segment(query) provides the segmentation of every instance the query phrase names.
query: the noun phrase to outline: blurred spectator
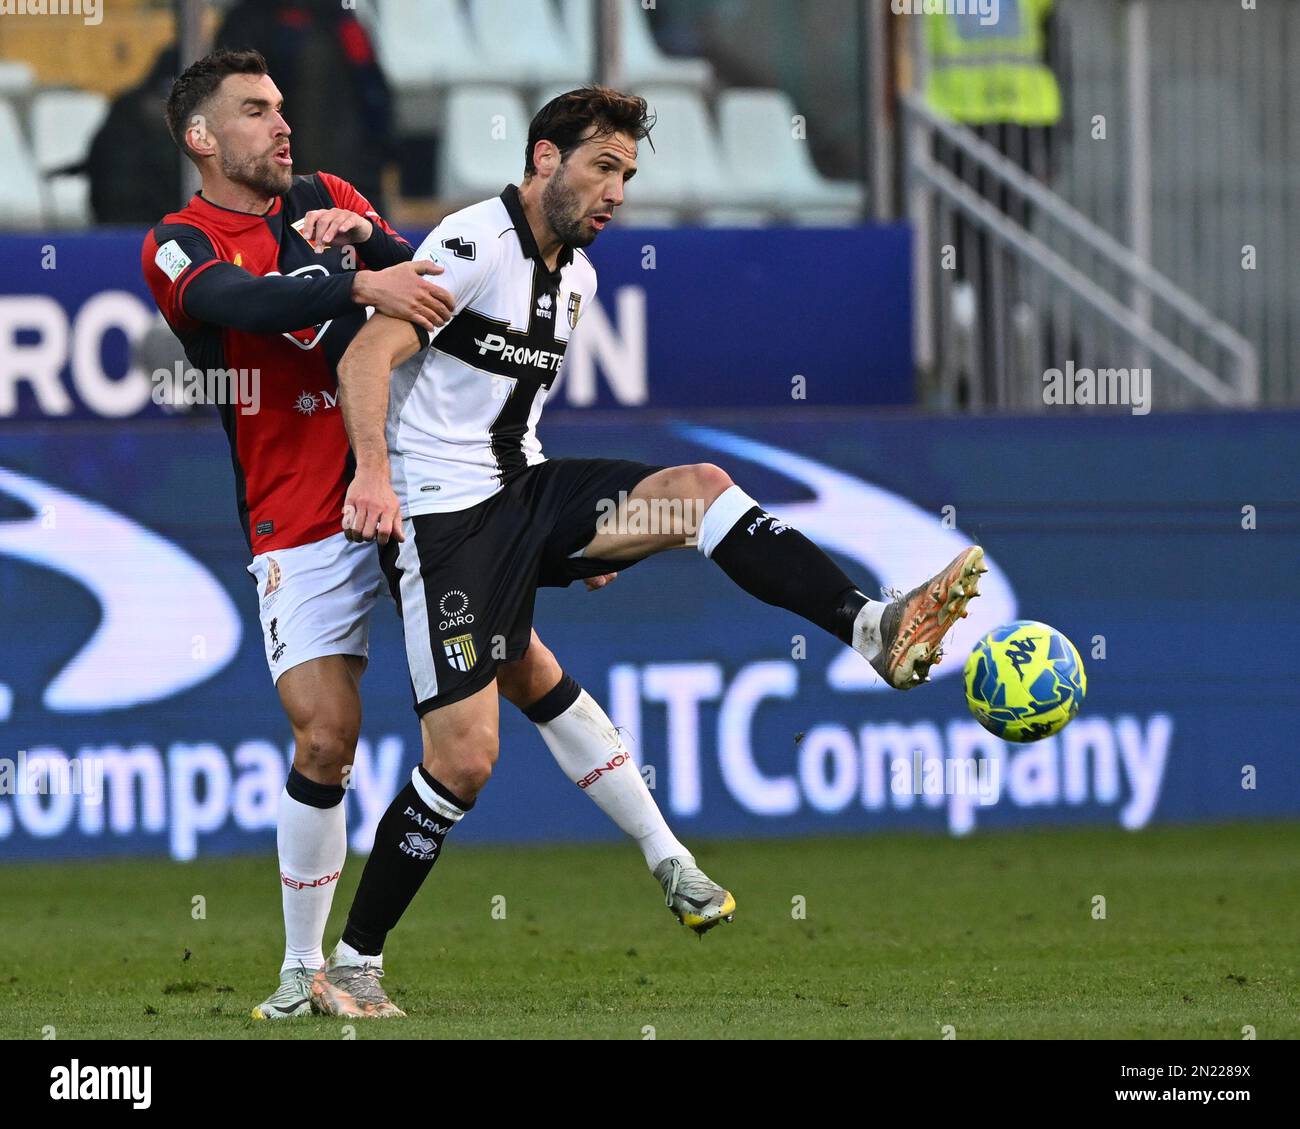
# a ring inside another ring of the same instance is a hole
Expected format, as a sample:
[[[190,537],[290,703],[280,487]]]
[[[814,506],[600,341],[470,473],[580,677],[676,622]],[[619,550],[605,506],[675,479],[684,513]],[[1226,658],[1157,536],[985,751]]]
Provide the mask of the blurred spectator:
[[[161,51],[148,75],[139,85],[122,93],[112,103],[104,123],[92,141],[84,167],[90,179],[90,204],[96,222],[102,224],[154,224],[160,216],[180,207],[182,190],[180,164],[164,120],[165,102],[178,70],[175,47]]]
[[[382,167],[392,158],[390,89],[378,63],[370,36],[353,11],[345,9],[337,0],[242,0],[229,11],[216,38],[215,46],[236,49],[255,48],[266,58],[270,76],[285,97],[284,115],[290,126],[296,173],[324,170],[346,177],[381,212],[386,210],[381,183]]]

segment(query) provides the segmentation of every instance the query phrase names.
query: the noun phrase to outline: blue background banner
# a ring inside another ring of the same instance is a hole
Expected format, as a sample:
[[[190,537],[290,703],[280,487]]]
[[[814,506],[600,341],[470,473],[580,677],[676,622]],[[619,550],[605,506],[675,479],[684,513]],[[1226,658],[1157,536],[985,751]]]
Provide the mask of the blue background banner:
[[[541,428],[548,455],[613,455],[662,463],[717,462],[762,503],[827,547],[865,590],[916,584],[972,538],[985,546],[992,568],[934,683],[906,695],[887,690],[857,656],[792,615],[754,602],[694,551],[666,554],[629,569],[606,591],[546,590],[538,597],[537,628],[564,665],[610,710],[682,839],[908,829],[962,834],[1000,827],[1079,823],[1123,826],[1300,815],[1296,735],[1300,697],[1288,655],[1300,627],[1294,575],[1300,556],[1300,472],[1294,454],[1300,414],[936,420],[794,406],[781,411],[643,417],[634,427],[618,412],[547,419]],[[0,859],[155,854],[179,858],[273,848],[275,809],[291,738],[265,667],[245,546],[237,530],[228,454],[215,420],[9,429],[0,443]],[[963,656],[981,632],[1015,616],[1047,621],[1073,638],[1088,670],[1089,695],[1079,716],[1059,737],[1028,746],[1007,746],[982,731],[965,711],[959,676]],[[532,727],[505,704],[499,769],[457,838],[482,841],[595,840],[619,834],[555,765]],[[360,755],[347,802],[352,845],[364,850],[381,811],[417,759],[419,744],[396,617],[388,603],[376,611]],[[955,795],[927,787],[931,764],[977,759],[983,792]],[[71,786],[50,792],[34,787],[63,770]]]
[[[879,405],[912,403],[910,234],[904,225],[830,229],[608,231],[590,249],[601,278],[596,307],[586,310],[551,403],[574,408],[658,408],[811,405]],[[150,374],[161,359],[151,354],[147,370],[130,367],[131,345],[160,319],[140,272],[142,232],[119,232],[0,236],[0,425],[6,421],[162,418],[167,412],[152,401]],[[417,246],[424,232],[407,232]]]

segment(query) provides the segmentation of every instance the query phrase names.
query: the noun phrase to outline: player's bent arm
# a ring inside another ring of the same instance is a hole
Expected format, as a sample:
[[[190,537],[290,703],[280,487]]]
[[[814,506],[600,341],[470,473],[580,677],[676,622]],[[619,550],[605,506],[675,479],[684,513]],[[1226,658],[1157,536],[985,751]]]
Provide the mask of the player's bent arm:
[[[411,324],[376,313],[353,339],[338,366],[339,403],[356,461],[356,474],[347,491],[342,518],[343,530],[349,540],[387,542],[390,536],[404,541],[399,502],[392,488],[385,432],[391,370],[421,349],[424,339]]]
[[[289,332],[344,315],[354,309],[357,301],[353,293],[355,278],[353,273],[335,275],[257,276],[230,263],[214,261],[196,271],[178,287],[177,300],[181,312],[193,320],[212,325],[223,326],[250,333],[278,333]]]

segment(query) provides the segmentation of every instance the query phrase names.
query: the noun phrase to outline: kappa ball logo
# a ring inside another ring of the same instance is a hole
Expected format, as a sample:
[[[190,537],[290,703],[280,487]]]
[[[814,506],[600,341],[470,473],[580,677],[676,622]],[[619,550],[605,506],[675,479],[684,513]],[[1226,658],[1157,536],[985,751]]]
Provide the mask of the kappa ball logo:
[[[439,610],[443,617],[439,624],[441,630],[472,624],[476,616],[468,612],[469,602],[467,595],[462,590],[452,590],[444,595],[439,602]]]

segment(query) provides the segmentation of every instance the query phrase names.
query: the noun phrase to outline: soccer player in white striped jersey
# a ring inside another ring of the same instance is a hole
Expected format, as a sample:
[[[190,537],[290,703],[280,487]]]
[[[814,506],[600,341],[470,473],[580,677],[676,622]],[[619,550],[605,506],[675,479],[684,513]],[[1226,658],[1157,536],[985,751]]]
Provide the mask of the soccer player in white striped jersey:
[[[415,253],[442,266],[456,305],[449,323],[434,332],[378,315],[355,338],[339,367],[341,405],[358,466],[345,506],[344,528],[353,538],[381,541],[381,562],[403,615],[408,662],[423,734],[425,760],[382,819],[339,944],[327,962],[325,1012],[377,1016],[401,1014],[379,986],[384,942],[440,855],[444,837],[470,810],[497,757],[497,670],[528,651],[535,589],[617,571],[664,550],[694,546],[755,598],[797,613],[854,648],[896,689],[916,687],[940,658],[942,640],[976,594],[983,552],[973,545],[927,582],[887,603],[872,601],[819,547],[763,509],[720,468],[710,464],[664,467],[607,459],[545,459],[535,429],[574,327],[595,296],[596,272],[582,251],[611,220],[637,167],[637,146],[651,128],[644,99],[591,86],[559,96],[540,111],[529,128],[523,184],[446,218]],[[670,901],[697,882],[709,926],[731,915],[735,899],[677,861],[667,859],[659,876]],[[553,724],[578,721],[586,707],[554,668]],[[648,530],[628,516],[638,511],[661,515],[667,526]]]

